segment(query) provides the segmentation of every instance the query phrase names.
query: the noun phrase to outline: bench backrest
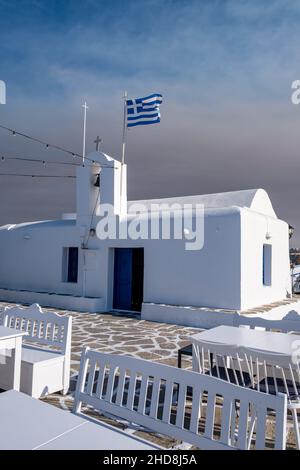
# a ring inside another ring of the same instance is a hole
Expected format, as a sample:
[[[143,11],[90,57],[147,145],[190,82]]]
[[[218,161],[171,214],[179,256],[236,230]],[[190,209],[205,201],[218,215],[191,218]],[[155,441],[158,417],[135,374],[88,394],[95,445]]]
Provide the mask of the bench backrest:
[[[80,369],[75,396],[74,411],[80,412],[82,403],[88,404],[100,411],[132,422],[154,431],[189,443],[202,449],[247,449],[253,435],[249,422],[252,416],[255,427],[255,443],[251,446],[262,450],[266,445],[266,414],[272,409],[275,413],[275,448],[285,448],[286,432],[286,396],[273,396],[236,386],[216,378],[189,371],[130,357],[107,354],[84,348],[81,359]]]
[[[61,316],[53,312],[44,312],[38,304],[34,304],[26,308],[16,307],[6,307],[4,310],[2,320],[3,325],[9,327],[25,331],[29,334],[24,338],[24,342],[35,343],[55,349],[64,354],[71,349],[71,337],[72,317],[68,316]]]
[[[293,332],[300,333],[300,318],[288,319],[283,318],[282,320],[268,320],[264,318],[254,317],[256,318],[244,316],[240,315],[236,326],[248,328],[253,329],[258,329],[268,331],[275,331],[285,333]]]

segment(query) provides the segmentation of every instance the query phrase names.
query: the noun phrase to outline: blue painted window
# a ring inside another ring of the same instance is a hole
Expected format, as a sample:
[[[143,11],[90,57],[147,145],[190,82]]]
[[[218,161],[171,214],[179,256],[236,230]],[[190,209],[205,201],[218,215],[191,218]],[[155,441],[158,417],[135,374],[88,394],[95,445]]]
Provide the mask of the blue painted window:
[[[271,286],[272,284],[272,245],[268,244],[264,244],[263,247],[263,284],[267,286]]]
[[[76,283],[77,283],[78,279],[78,247],[69,247],[67,248],[63,248],[63,266],[62,271],[63,269],[62,280],[63,282]]]

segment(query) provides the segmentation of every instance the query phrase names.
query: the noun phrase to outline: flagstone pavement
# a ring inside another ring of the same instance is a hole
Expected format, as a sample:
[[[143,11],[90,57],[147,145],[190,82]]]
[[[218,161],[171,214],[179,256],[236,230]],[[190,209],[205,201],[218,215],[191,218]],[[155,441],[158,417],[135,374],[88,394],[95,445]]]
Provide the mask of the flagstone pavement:
[[[177,350],[190,343],[188,337],[200,331],[199,329],[192,328],[169,324],[158,323],[141,320],[138,315],[110,314],[78,313],[78,312],[48,308],[43,308],[44,311],[53,311],[62,315],[69,315],[73,316],[72,337],[71,370],[71,380],[70,393],[64,397],[58,393],[45,398],[44,400],[56,406],[66,409],[72,409],[73,397],[79,367],[81,352],[84,345],[102,352],[121,355],[128,355],[160,363],[177,366]],[[140,436],[168,447],[174,446],[175,440],[158,437],[154,434],[137,431]],[[126,423],[115,421],[91,412],[91,410],[85,410],[89,414],[113,425],[127,429]],[[188,357],[182,361],[183,367],[191,368],[191,361]],[[7,306],[16,305],[0,301],[0,312]]]

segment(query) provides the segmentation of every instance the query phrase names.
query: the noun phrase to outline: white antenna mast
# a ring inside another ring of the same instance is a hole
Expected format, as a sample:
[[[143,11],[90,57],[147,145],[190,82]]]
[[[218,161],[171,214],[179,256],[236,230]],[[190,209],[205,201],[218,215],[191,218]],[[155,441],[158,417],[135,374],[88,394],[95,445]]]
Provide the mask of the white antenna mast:
[[[83,131],[83,154],[82,152],[83,163],[83,165],[85,161],[86,147],[86,125],[87,111],[88,107],[86,101],[82,106],[84,109],[84,114]]]

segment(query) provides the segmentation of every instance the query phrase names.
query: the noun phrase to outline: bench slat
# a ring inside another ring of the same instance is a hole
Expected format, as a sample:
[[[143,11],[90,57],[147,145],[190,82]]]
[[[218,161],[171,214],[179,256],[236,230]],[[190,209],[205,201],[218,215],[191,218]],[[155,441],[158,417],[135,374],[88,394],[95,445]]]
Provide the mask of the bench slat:
[[[146,401],[146,395],[148,388],[148,378],[149,377],[141,375],[141,383],[139,399],[138,410],[139,413],[143,414],[145,413]]]
[[[201,416],[201,397],[202,397],[201,393],[201,389],[193,387],[193,395],[192,408],[191,415],[190,428],[191,432],[195,433],[196,434],[198,433],[199,421],[199,420]]]
[[[100,364],[98,376],[96,388],[96,397],[101,398],[102,394],[104,381],[105,375],[105,363],[101,362]]]
[[[225,444],[229,444],[229,442],[231,434],[230,432],[232,415],[232,408],[233,404],[230,398],[229,399],[224,401],[223,404],[222,408],[221,427],[221,431],[220,440]]]
[[[152,388],[151,402],[150,411],[150,417],[155,418],[156,418],[157,415],[158,405],[159,396],[160,384],[161,383],[160,378],[158,378],[156,377],[153,383]]]
[[[263,450],[265,449],[266,439],[266,408],[262,407],[263,406],[258,406],[256,416],[256,450]]]
[[[106,391],[105,400],[111,402],[113,393],[113,385],[114,387],[116,368],[113,366],[112,366],[109,372],[109,376]]]
[[[180,428],[183,428],[184,415],[185,411],[186,397],[186,387],[184,384],[180,384],[179,387],[178,403],[177,407],[176,420],[176,426]]]
[[[88,378],[88,379],[86,387],[86,394],[87,392],[90,396],[91,395],[93,391],[93,387],[95,378],[96,366],[96,361],[91,359],[90,364]]]
[[[239,417],[238,432],[238,446],[241,448],[245,448],[247,445],[247,439],[249,408],[249,403],[245,402],[240,403]]]
[[[166,384],[165,395],[164,404],[163,415],[162,419],[165,423],[169,423],[170,419],[170,415],[172,400],[173,392],[173,388],[174,386],[173,381],[169,380],[168,380]]]
[[[126,373],[125,369],[123,369],[120,373],[119,375],[117,391],[116,400],[116,405],[121,406],[122,404],[123,397],[124,393],[124,388]]]
[[[130,377],[129,387],[128,391],[126,407],[132,411],[134,399],[134,395],[136,383],[136,372],[134,371],[132,375]]]
[[[205,429],[205,436],[210,439],[214,438],[213,437],[214,426],[215,412],[215,407],[216,395],[213,393],[208,393],[207,404],[206,410]]]

